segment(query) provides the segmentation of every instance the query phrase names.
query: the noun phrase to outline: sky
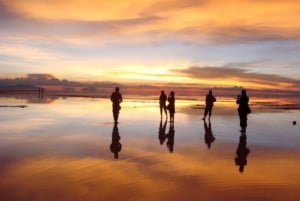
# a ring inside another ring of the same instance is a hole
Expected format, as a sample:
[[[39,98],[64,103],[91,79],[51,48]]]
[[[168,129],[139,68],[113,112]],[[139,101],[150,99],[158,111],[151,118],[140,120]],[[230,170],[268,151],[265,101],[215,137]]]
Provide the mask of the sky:
[[[0,78],[12,78],[29,74],[41,74],[52,75],[57,78],[84,82],[89,81],[98,81],[147,84],[163,83],[193,84],[211,87],[219,87],[242,86],[248,88],[271,89],[285,89],[300,90],[300,4],[298,0],[135,0],[71,0],[67,1],[59,0],[0,0]]]

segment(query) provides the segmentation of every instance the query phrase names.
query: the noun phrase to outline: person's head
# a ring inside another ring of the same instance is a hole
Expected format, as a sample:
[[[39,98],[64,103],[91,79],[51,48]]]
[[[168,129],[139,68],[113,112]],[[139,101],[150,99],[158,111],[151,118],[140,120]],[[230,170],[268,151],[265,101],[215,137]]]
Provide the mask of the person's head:
[[[175,92],[173,91],[171,91],[171,96],[174,96],[175,94]]]
[[[119,87],[115,87],[115,91],[118,92],[119,92]]]
[[[212,90],[210,88],[209,92],[210,96],[212,94]]]
[[[164,94],[165,93],[164,90],[161,90],[161,94]]]
[[[244,88],[241,92],[242,96],[246,96],[246,90]]]

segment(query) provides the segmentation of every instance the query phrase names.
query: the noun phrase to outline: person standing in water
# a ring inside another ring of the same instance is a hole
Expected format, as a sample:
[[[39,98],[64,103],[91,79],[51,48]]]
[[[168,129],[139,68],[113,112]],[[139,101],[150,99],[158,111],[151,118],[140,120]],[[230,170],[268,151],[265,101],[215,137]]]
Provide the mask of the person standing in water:
[[[173,91],[172,90],[168,97],[168,101],[169,103],[167,107],[167,108],[169,111],[170,118],[170,122],[174,122],[175,106],[175,92]]]
[[[119,112],[121,108],[120,103],[124,100],[122,99],[122,95],[119,91],[119,87],[116,87],[115,90],[116,91],[112,93],[110,98],[112,102],[112,106],[113,116],[115,123],[118,123],[119,113]]]
[[[245,89],[244,88],[241,92],[241,95],[238,95],[237,98],[236,103],[239,104],[238,111],[240,122],[241,132],[245,133],[247,125],[247,115],[251,113],[251,110],[248,104],[249,102],[249,97],[248,97]]]
[[[214,103],[216,100],[216,99],[212,94],[212,90],[209,90],[209,92],[206,96],[206,101],[205,99],[206,106],[205,108],[203,120],[205,120],[205,119],[208,113],[209,117],[209,121],[210,120],[212,112],[212,110]]]
[[[160,114],[162,119],[162,116],[163,110],[166,116],[167,119],[167,110],[166,106],[167,96],[163,90],[162,90],[159,98],[160,110]]]

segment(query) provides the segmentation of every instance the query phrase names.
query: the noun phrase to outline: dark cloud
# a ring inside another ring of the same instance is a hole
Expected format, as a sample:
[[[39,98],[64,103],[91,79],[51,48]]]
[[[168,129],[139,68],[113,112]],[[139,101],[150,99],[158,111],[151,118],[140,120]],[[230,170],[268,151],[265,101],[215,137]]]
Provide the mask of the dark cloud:
[[[49,79],[54,79],[56,78],[52,75],[50,74],[28,74],[27,73],[26,78],[35,80],[42,79],[46,80]]]
[[[251,82],[257,84],[267,85],[280,87],[282,83],[287,84],[292,86],[290,87],[300,87],[300,80],[290,78],[272,74],[253,73],[250,69],[229,67],[228,64],[224,66],[216,67],[206,66],[202,67],[194,66],[181,70],[171,70],[174,72],[182,74],[189,77],[199,79],[224,80],[228,79],[229,80],[233,79],[242,82]],[[248,65],[247,63],[244,65]]]

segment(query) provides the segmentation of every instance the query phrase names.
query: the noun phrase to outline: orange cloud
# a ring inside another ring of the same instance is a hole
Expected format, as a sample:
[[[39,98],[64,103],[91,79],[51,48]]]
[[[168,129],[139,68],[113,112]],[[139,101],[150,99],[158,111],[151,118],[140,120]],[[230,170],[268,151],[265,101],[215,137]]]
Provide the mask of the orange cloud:
[[[287,85],[289,88],[289,90],[300,90],[300,84],[299,80],[297,80],[277,75],[266,74],[260,73],[256,73],[251,71],[251,67],[245,68],[237,68],[228,66],[214,67],[200,67],[194,66],[189,68],[180,70],[172,70],[175,72],[186,76],[191,78],[196,82],[201,81],[214,86],[241,86],[254,88],[277,89],[286,89]],[[250,65],[245,63],[244,65]]]
[[[44,1],[32,0],[26,1],[5,1],[6,7],[15,13],[21,14],[28,18],[43,20],[48,20],[60,22],[63,21],[108,23],[107,29],[116,33],[133,35],[139,33],[155,33],[155,37],[178,37],[193,40],[200,40],[205,41],[210,40],[219,42],[248,40],[283,39],[287,39],[300,38],[300,17],[298,13],[300,5],[297,1],[266,1],[232,0],[224,2],[213,0],[207,0],[197,1],[193,0],[185,1],[176,0],[154,1],[143,0],[125,1],[121,2],[117,0],[107,1],[87,0],[68,1],[48,0]],[[96,25],[90,27],[94,32]],[[149,41],[152,37],[147,37]],[[106,30],[102,29],[100,33]]]

